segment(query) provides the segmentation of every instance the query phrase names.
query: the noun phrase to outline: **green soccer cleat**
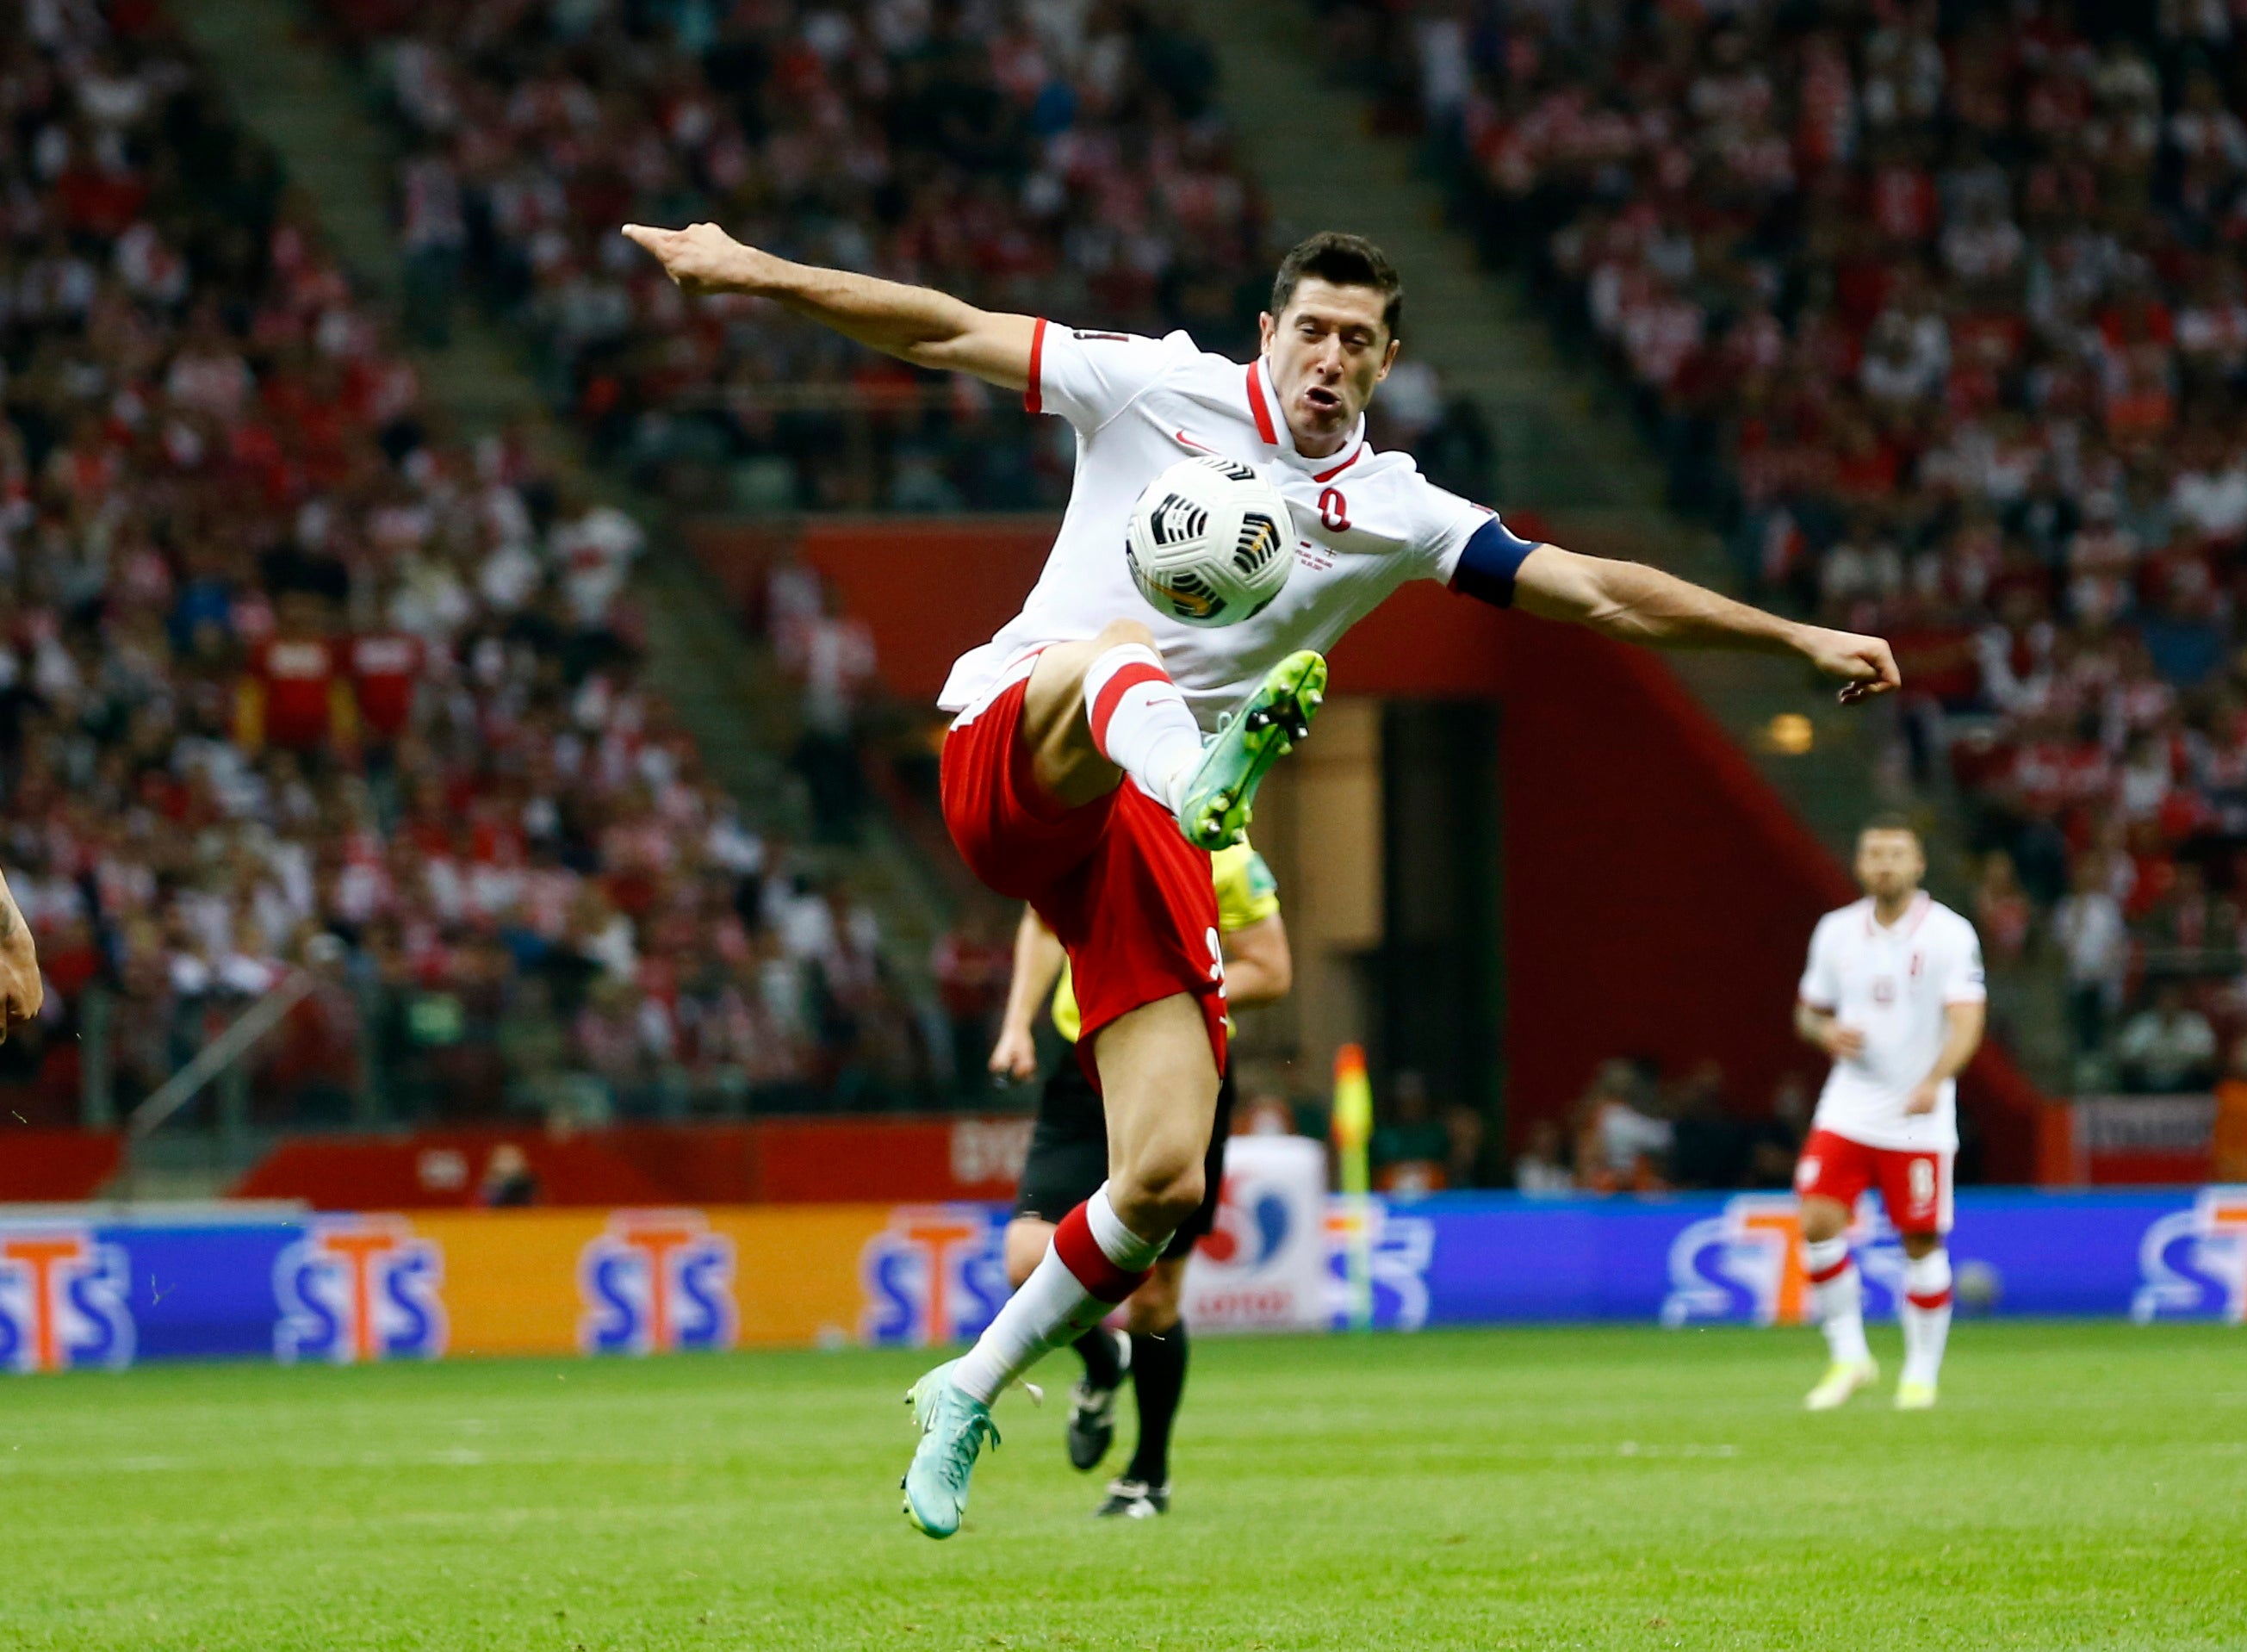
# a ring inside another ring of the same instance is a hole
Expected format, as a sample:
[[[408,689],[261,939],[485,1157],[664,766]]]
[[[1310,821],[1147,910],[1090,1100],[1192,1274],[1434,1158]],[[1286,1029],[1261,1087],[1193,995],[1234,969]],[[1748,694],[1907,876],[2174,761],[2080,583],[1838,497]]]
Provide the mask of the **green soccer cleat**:
[[[1868,1358],[1861,1362],[1837,1361],[1831,1364],[1820,1383],[1806,1396],[1805,1408],[1814,1412],[1836,1410],[1863,1388],[1871,1386],[1878,1378],[1878,1365]]]
[[[1937,1391],[1935,1383],[1908,1380],[1901,1381],[1894,1396],[1895,1410],[1908,1411],[1931,1410],[1936,1405]]]
[[[994,1449],[1001,1441],[987,1405],[966,1395],[952,1379],[956,1360],[937,1366],[920,1378],[906,1396],[922,1435],[904,1481],[904,1512],[915,1528],[935,1539],[947,1539],[958,1531],[965,1509],[972,1472],[986,1438]]]
[[[1252,804],[1256,788],[1276,760],[1308,735],[1311,721],[1322,702],[1328,677],[1327,664],[1316,652],[1301,651],[1287,657],[1267,673],[1240,711],[1229,716],[1209,743],[1182,789],[1178,811],[1181,829],[1190,841],[1212,853],[1241,841],[1252,816]]]

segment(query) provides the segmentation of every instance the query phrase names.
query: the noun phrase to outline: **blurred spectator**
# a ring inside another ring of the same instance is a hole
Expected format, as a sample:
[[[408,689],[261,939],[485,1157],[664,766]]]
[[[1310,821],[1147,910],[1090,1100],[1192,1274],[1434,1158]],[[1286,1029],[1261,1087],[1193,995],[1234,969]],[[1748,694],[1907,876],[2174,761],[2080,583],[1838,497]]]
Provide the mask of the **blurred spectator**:
[[[1671,1145],[1674,1130],[1670,1122],[1656,1116],[1641,1105],[1645,1092],[1639,1073],[1630,1061],[1614,1061],[1604,1064],[1574,1110],[1575,1136],[1574,1159],[1579,1184],[1595,1191],[1650,1191],[1663,1186],[1661,1169]]]
[[[2052,927],[2065,960],[2074,1038],[2078,1053],[2089,1054],[2102,1048],[2107,1019],[2120,1004],[2128,956],[2127,939],[2120,904],[2106,885],[2103,866],[2087,857],[2075,867],[2073,891],[2055,909]]]
[[[1444,1164],[1444,1186],[1455,1190],[1471,1189],[1483,1184],[1482,1158],[1486,1130],[1485,1121],[1479,1110],[1462,1102],[1454,1102],[1443,1109],[1443,1122],[1446,1135],[1446,1150]]]
[[[513,1143],[502,1143],[492,1150],[476,1191],[476,1204],[489,1208],[527,1207],[538,1202],[539,1184],[522,1150]]]
[[[2182,986],[2167,980],[2157,987],[2154,1003],[2130,1019],[2123,1027],[2115,1048],[2125,1089],[2161,1093],[2206,1088],[2216,1075],[2217,1048],[2215,1032],[2206,1017],[2186,1003]]]
[[[1414,1070],[1397,1073],[1391,1084],[1389,1105],[1375,1125],[1369,1145],[1369,1161],[1374,1185],[1381,1191],[1406,1196],[1436,1190],[1445,1186],[1445,1166],[1451,1150],[1451,1135],[1443,1120],[1435,1116],[1424,1076]]]
[[[1558,1123],[1545,1118],[1531,1123],[1523,1150],[1513,1162],[1513,1181],[1517,1191],[1533,1198],[1561,1197],[1574,1191],[1574,1179],[1561,1161],[1562,1138]]]
[[[2214,1123],[2212,1177],[2216,1183],[2235,1184],[2247,1183],[2247,1035],[2234,1041],[2224,1075],[2216,1086],[2216,1111]]]
[[[1791,1188],[1813,1108],[1809,1089],[1799,1075],[1789,1074],[1776,1088],[1769,1112],[1750,1128],[1747,1164],[1743,1186],[1773,1190]]]
[[[1728,1189],[1739,1185],[1746,1171],[1749,1146],[1747,1133],[1733,1116],[1726,1096],[1723,1068],[1713,1061],[1699,1063],[1678,1086],[1672,1109],[1675,1116],[1669,1151],[1667,1180],[1672,1186],[1692,1189]]]

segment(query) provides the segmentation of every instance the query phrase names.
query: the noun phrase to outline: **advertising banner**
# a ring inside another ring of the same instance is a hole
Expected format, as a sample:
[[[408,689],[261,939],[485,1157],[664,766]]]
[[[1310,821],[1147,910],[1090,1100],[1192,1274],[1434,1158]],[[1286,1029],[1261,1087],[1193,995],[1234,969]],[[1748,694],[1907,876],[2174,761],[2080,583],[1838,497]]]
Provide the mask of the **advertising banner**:
[[[1006,1206],[964,1201],[945,1204],[376,1213],[162,1225],[0,1212],[0,1371],[118,1369],[140,1361],[223,1357],[330,1362],[525,1354],[626,1357],[754,1346],[943,1345],[980,1332],[1007,1295],[1001,1248]],[[1799,1323],[1808,1311],[1792,1199],[1784,1194],[1550,1200],[1459,1193],[1370,1209],[1376,1323],[1381,1327],[1607,1321],[1687,1325]],[[2065,1194],[1988,1190],[1960,1193],[1950,1249],[1964,1312],[2247,1322],[2247,1186]],[[1341,1241],[1351,1216],[1324,1196],[1309,1144],[1246,1137],[1235,1146],[1218,1226],[1189,1273],[1190,1310],[1206,1330],[1309,1328],[1342,1321]],[[1854,1232],[1872,1314],[1891,1314],[1902,1262],[1893,1234],[1868,1204]]]
[[[1300,1137],[1240,1137],[1227,1143],[1225,1174],[1214,1229],[1199,1246],[1188,1266],[1182,1311],[1196,1332],[1317,1329],[1328,1319],[1326,1153],[1322,1144]]]

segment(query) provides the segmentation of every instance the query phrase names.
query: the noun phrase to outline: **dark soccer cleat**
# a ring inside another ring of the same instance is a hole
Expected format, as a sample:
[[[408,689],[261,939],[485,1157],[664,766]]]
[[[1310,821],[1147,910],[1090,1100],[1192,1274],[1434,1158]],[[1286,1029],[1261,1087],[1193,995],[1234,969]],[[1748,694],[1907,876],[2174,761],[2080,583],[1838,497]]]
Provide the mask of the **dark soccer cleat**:
[[[1145,1482],[1127,1478],[1118,1478],[1110,1483],[1105,1498],[1096,1511],[1096,1518],[1151,1519],[1167,1513],[1171,1495],[1171,1486],[1151,1487]]]
[[[1071,1389],[1066,1437],[1068,1455],[1073,1468],[1086,1472],[1096,1467],[1108,1452],[1114,1437],[1117,1386],[1099,1387],[1081,1379]],[[1103,1328],[1098,1334],[1114,1338],[1117,1345],[1118,1382],[1130,1366],[1130,1340],[1120,1334]]]

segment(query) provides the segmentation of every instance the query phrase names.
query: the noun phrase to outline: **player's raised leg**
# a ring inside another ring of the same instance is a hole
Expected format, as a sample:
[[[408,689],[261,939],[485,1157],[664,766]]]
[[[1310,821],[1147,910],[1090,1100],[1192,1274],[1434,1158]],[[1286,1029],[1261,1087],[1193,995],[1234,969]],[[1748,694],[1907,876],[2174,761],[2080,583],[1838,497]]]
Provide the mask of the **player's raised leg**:
[[[1800,1216],[1806,1271],[1831,1358],[1827,1374],[1805,1399],[1807,1410],[1833,1410],[1878,1379],[1878,1370],[1867,1345],[1863,1324],[1861,1281],[1847,1239],[1848,1208],[1834,1198],[1812,1195],[1803,1198]]]
[[[1178,1226],[1194,1214],[1203,1198],[1203,1163],[1216,1109],[1219,1077],[1206,1012],[1196,997],[1181,992],[1133,1009],[1101,1028],[1094,1048],[1110,1124],[1110,1182],[1060,1221],[1050,1249],[967,1355],[924,1376],[912,1397],[923,1435],[905,1482],[906,1513],[929,1536],[949,1537],[958,1529],[975,1461],[986,1439],[996,1442],[988,1408],[1001,1389],[1052,1348],[1076,1340],[1138,1287]]]

